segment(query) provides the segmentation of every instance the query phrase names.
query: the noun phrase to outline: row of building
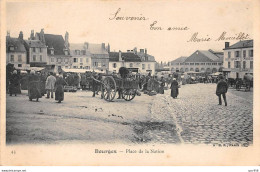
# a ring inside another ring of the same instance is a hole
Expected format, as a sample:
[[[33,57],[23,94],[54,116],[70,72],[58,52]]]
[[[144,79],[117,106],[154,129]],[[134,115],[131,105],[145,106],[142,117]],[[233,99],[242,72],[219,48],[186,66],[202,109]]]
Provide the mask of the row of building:
[[[236,43],[230,46],[230,42],[225,42],[225,48],[221,51],[215,51],[211,49],[207,50],[196,50],[194,53],[187,57],[183,56],[176,59],[170,62],[166,65],[161,64],[164,68],[168,68],[172,72],[201,72],[210,73],[223,72],[227,77],[234,78],[241,78],[247,73],[253,74],[253,40],[244,40]]]
[[[136,47],[132,50],[128,50],[125,52],[111,52],[109,43],[106,47],[105,43],[96,44],[85,42],[81,44],[77,44],[69,43],[69,33],[65,32],[65,38],[61,35],[49,34],[45,34],[43,28],[41,31],[36,33],[32,30],[29,39],[23,39],[23,32],[21,31],[17,39],[10,36],[10,32],[7,33],[6,40],[6,63],[13,64],[16,69],[28,69],[31,67],[47,67],[54,70],[56,72],[60,72],[67,69],[83,69],[87,71],[118,72],[120,67],[125,67],[134,72],[145,74],[150,73],[155,75],[155,58],[147,53],[147,49],[141,49],[138,51]]]

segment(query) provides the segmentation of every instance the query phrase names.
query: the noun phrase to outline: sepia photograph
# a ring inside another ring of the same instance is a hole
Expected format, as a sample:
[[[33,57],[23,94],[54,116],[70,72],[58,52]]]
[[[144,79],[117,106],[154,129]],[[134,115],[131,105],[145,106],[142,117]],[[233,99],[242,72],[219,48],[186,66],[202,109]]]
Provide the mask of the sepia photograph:
[[[256,60],[259,55],[259,33],[255,31],[259,26],[259,1],[244,0],[198,1],[181,1],[177,0],[163,1],[57,1],[7,0],[1,2],[1,74],[1,125],[1,148],[7,150],[0,153],[6,157],[0,160],[5,165],[32,165],[61,164],[63,157],[62,151],[72,151],[92,156],[93,163],[81,159],[79,164],[76,160],[69,162],[65,160],[63,165],[77,165],[82,164],[101,165],[107,163],[94,160],[109,157],[109,162],[114,162],[112,157],[126,159],[130,153],[131,165],[151,165],[154,160],[149,163],[149,159],[156,156],[161,159],[153,165],[182,165],[189,164],[212,165],[243,164],[259,165],[259,127],[259,121],[255,120],[257,113],[255,108],[257,87],[256,79],[259,74],[259,64]],[[199,156],[207,160],[207,154],[200,148],[211,149],[214,161],[206,160],[196,164]],[[44,155],[41,160],[41,152],[55,153],[59,148],[58,158],[51,162]],[[134,162],[134,156],[144,156],[144,162]],[[185,153],[178,164],[178,155],[183,149]],[[28,161],[23,159],[25,152],[31,154]],[[30,151],[39,153],[34,163],[34,157]],[[195,151],[186,162],[185,159],[193,149]],[[77,153],[67,154],[71,160]],[[225,155],[225,151],[229,152],[227,158],[219,159]],[[162,157],[169,158],[165,164]],[[65,150],[61,147],[72,147]],[[239,152],[242,158],[236,157]],[[248,157],[251,152],[252,160]],[[241,151],[248,152],[244,155]]]

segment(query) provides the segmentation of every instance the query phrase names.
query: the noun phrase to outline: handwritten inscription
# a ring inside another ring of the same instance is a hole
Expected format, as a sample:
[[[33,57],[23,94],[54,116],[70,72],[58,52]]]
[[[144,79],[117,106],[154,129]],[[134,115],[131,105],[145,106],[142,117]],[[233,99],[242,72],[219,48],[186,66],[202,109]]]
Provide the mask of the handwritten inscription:
[[[249,34],[243,33],[245,32],[241,32],[237,34],[236,34],[233,36],[227,36],[227,32],[223,31],[217,39],[216,38],[215,41],[222,41],[239,40],[243,40],[250,39]],[[214,39],[210,37],[207,35],[203,37],[201,35],[200,37],[198,32],[194,32],[196,33],[193,33],[191,37],[187,42],[205,42],[212,41],[213,39],[214,41]]]
[[[108,19],[112,20],[131,20],[129,21],[135,20],[137,20],[144,21],[149,19],[144,16],[143,17],[141,13],[140,16],[122,16],[119,14],[121,10],[121,8],[119,8],[114,14],[111,15],[113,16]]]
[[[228,35],[226,31],[223,31],[217,38],[213,38],[210,36],[206,34],[207,35],[200,35],[199,32],[197,32],[193,33],[189,39],[188,38],[187,42],[194,43],[206,42],[213,41],[221,41],[240,40],[244,40],[251,39],[247,33],[241,32],[234,35]],[[122,15],[121,8],[118,8],[114,13],[113,12],[109,18],[109,20],[122,21],[132,21],[130,22],[139,21],[144,22],[150,19],[146,17],[142,14],[130,16],[126,16]],[[148,27],[150,31],[159,31],[157,32],[164,31],[188,31],[190,28],[187,26],[175,26],[170,24],[167,26],[162,26],[158,20],[153,20],[148,26]]]

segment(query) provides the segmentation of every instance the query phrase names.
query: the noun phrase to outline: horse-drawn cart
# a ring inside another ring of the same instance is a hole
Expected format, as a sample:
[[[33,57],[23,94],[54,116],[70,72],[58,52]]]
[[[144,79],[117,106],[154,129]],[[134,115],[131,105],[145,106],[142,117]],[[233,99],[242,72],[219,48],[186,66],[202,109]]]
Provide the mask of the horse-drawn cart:
[[[127,101],[130,101],[134,99],[137,93],[138,85],[138,81],[135,80],[131,78],[120,78],[113,76],[103,76],[103,79],[100,81],[93,78],[95,81],[100,83],[101,84],[101,88],[102,96],[106,101],[113,101],[116,95],[116,92],[121,92],[122,98]]]

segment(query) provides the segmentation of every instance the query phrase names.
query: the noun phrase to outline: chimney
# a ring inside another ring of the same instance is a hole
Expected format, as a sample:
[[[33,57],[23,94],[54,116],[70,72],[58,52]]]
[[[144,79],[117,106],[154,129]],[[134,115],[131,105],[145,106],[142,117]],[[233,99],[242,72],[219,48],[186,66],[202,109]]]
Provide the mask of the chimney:
[[[105,43],[102,43],[102,49],[105,49]]]
[[[34,40],[35,39],[34,34],[34,30],[31,30],[30,40]]]
[[[10,31],[7,31],[7,33],[6,37],[9,38],[10,38]]]
[[[119,61],[122,61],[122,54],[120,50],[119,51]]]
[[[136,53],[137,55],[137,48],[136,47],[133,49],[135,55]]]
[[[69,34],[66,30],[65,37],[65,45],[66,49],[69,49],[69,39],[68,41],[69,37]]]
[[[89,47],[89,43],[87,42],[84,43],[86,48],[87,50]]]
[[[40,36],[40,40],[45,44],[44,30],[45,29],[41,29]]]
[[[229,42],[225,42],[225,48],[228,48],[229,46]]]
[[[107,50],[109,54],[110,52],[110,44],[108,42],[108,45]]]
[[[145,47],[145,61],[148,61],[147,53],[147,49]]]
[[[22,40],[23,40],[23,32],[21,30],[18,38]]]

